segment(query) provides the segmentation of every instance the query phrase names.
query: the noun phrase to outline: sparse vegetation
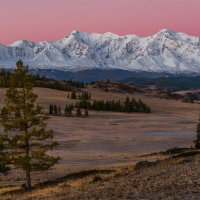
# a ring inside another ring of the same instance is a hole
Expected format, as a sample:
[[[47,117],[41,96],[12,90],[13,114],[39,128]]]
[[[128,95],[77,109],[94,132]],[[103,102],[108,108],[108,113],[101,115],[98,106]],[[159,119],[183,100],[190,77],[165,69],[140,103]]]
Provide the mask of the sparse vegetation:
[[[51,181],[45,182],[35,186],[34,190],[31,192],[24,192],[14,187],[7,188],[0,197],[2,200],[6,200],[14,198],[15,200],[40,199],[69,199],[67,200],[89,199],[144,199],[199,199],[199,184],[196,183],[199,181],[198,175],[199,171],[198,168],[200,159],[199,155],[193,155],[186,159],[184,158],[170,158],[156,162],[143,161],[135,165],[140,167],[136,169],[134,166],[124,167],[118,167],[113,170],[98,170],[84,171],[79,173],[67,175],[67,176]]]

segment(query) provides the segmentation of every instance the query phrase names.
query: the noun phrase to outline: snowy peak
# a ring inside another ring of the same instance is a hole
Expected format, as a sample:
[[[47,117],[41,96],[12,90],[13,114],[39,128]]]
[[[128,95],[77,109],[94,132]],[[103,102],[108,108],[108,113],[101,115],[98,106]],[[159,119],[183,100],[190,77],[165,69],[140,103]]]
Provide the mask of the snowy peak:
[[[193,72],[200,73],[200,38],[191,36],[184,33],[177,33],[168,29],[163,29],[152,36],[144,37],[139,37],[136,35],[129,35],[121,36],[109,32],[101,34],[95,33],[86,33],[75,30],[60,40],[51,42],[47,41],[37,43],[35,42],[24,40],[18,41],[6,46],[4,45],[0,45],[0,66],[9,67],[15,66],[15,62],[20,59],[25,60],[23,61],[33,68],[44,68],[68,70],[79,70],[99,68],[114,68],[130,70],[136,70],[160,72],[186,72],[190,73]]]
[[[14,47],[19,47],[30,46],[31,47],[35,45],[35,43],[31,41],[25,40],[21,40],[17,41],[9,45],[9,46]]]
[[[169,29],[161,29],[157,34],[170,35],[174,35],[177,33]]]

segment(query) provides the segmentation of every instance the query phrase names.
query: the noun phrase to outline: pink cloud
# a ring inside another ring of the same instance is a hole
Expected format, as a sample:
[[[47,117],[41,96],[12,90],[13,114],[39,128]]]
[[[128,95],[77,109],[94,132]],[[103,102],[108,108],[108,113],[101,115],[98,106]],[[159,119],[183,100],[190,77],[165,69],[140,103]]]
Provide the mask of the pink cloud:
[[[6,44],[19,39],[27,39],[36,41],[47,40],[54,40],[59,39],[73,30],[78,30],[88,32],[114,32],[121,35],[126,34],[137,34],[141,36],[150,35],[158,31],[162,28],[168,28],[177,31],[185,32],[192,35],[196,35],[200,36],[200,30],[198,23],[200,16],[199,7],[200,9],[200,0],[0,0],[0,43]]]

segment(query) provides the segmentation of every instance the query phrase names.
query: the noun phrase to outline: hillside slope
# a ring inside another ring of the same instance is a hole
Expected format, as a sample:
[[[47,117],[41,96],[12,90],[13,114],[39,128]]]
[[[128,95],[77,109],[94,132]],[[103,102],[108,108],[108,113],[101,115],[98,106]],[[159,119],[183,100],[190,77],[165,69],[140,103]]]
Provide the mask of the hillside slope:
[[[74,179],[67,177],[43,187],[39,186],[31,192],[7,194],[7,195],[0,196],[2,200],[6,200],[14,198],[16,200],[27,200],[31,199],[40,200],[44,199],[53,200],[62,200],[66,199],[71,200],[88,199],[102,199],[106,200],[117,199],[144,199],[148,200],[152,199],[199,199],[200,193],[200,182],[199,169],[200,155],[182,158],[170,159],[153,163],[148,167],[141,167],[137,170],[133,167],[119,168],[112,172],[107,171],[96,171],[87,172],[74,176]]]

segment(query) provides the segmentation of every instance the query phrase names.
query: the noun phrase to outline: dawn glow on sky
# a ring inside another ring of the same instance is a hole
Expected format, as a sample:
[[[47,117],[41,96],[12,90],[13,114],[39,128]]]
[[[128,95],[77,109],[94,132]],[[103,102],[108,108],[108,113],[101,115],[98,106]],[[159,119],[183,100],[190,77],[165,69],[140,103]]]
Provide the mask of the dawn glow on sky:
[[[113,32],[120,35],[131,34],[136,34],[140,36],[146,36],[151,35],[159,31],[160,29],[165,28],[180,32],[184,32],[191,35],[200,36],[200,29],[199,25],[200,15],[200,0],[0,0],[0,44],[8,44],[17,40],[26,39],[34,41],[53,40],[60,39],[74,30],[78,30],[84,32],[96,32],[100,33],[107,32]]]

